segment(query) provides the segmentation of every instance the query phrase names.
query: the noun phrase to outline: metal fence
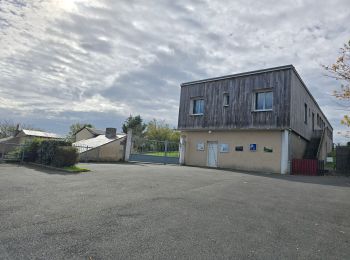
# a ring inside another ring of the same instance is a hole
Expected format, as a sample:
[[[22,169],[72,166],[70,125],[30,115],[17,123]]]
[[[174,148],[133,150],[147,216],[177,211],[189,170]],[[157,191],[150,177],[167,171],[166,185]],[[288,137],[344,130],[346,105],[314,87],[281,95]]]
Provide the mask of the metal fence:
[[[99,155],[99,153],[94,153],[92,150],[95,148],[90,146],[84,145],[73,145],[77,150],[79,155],[79,159],[77,159],[81,162],[84,162],[95,161],[98,159]]]
[[[336,149],[336,169],[337,173],[348,175],[350,175],[350,146],[337,146]]]
[[[324,166],[324,161],[322,161],[315,159],[293,159],[292,162],[292,169],[291,174],[294,175],[307,175],[311,176],[324,175],[325,171]]]
[[[23,162],[23,161],[25,157],[24,149],[23,148],[27,145],[23,144],[13,143],[7,142],[9,143],[2,142],[4,143],[0,143],[0,162]]]
[[[154,163],[175,164],[179,164],[179,143],[177,142],[166,141],[150,140],[135,137],[132,141],[132,147],[130,157],[130,161],[134,161]]]

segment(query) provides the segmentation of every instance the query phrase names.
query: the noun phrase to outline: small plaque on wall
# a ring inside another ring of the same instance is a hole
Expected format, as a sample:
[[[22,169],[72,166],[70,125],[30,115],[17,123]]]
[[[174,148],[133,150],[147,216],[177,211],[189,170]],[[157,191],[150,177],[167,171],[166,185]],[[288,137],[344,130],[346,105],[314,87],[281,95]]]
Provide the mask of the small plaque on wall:
[[[229,145],[227,144],[220,144],[220,152],[223,153],[228,153],[229,151]]]
[[[250,151],[256,151],[257,147],[257,145],[255,144],[250,144]]]
[[[273,152],[273,148],[271,147],[264,147],[264,152],[272,153]]]
[[[235,151],[243,151],[243,146],[236,146],[235,149]]]
[[[205,149],[204,143],[197,143],[197,151],[204,151],[204,147]]]

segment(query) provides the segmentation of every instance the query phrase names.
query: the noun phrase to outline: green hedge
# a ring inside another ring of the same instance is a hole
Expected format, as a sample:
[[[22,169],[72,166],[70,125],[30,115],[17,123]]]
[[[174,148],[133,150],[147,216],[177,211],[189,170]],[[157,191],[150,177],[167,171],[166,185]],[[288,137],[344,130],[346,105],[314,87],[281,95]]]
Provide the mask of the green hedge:
[[[52,160],[52,162],[51,164],[56,167],[67,167],[75,165],[78,161],[78,155],[77,150],[75,147],[63,146],[58,146],[60,147],[56,147],[55,154]]]
[[[78,160],[78,153],[76,148],[71,146],[71,142],[59,140],[34,139],[29,142],[22,148],[24,153],[24,160],[28,162],[36,162],[42,164],[54,166],[59,167],[63,167],[72,166],[76,164]]]

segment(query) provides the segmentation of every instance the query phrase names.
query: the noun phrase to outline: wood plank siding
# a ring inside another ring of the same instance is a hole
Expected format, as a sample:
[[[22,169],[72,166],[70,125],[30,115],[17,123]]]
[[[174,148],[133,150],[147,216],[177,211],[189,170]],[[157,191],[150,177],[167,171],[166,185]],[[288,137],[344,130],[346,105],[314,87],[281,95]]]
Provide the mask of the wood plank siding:
[[[185,83],[181,84],[181,90],[178,123],[178,129],[183,130],[221,130],[244,129],[292,129],[308,140],[311,136],[312,132],[311,123],[311,109],[314,114],[315,121],[318,114],[328,128],[333,130],[315,101],[303,83],[292,65],[289,65],[280,67],[232,75],[228,76]],[[255,93],[264,90],[271,90],[273,94],[273,103],[271,111],[255,111],[254,103]],[[203,115],[193,115],[191,101],[197,98],[204,99],[204,111]],[[304,125],[304,103],[307,103],[310,108],[310,121],[309,125]],[[229,105],[224,107],[224,94],[229,95]]]
[[[291,74],[290,69],[280,69],[282,70],[271,71],[255,74],[205,82],[200,82],[190,85],[183,84],[181,88],[180,106],[179,111],[178,128],[183,130],[188,129],[260,129],[270,128],[279,129],[288,127],[290,124],[290,115],[289,111],[290,107],[290,76]],[[273,107],[272,111],[254,111],[254,94],[258,91],[271,89],[273,93]],[[205,103],[204,114],[200,116],[196,115],[191,115],[191,99],[195,98],[203,98]],[[226,92],[229,96],[229,105],[224,107],[224,95]]]

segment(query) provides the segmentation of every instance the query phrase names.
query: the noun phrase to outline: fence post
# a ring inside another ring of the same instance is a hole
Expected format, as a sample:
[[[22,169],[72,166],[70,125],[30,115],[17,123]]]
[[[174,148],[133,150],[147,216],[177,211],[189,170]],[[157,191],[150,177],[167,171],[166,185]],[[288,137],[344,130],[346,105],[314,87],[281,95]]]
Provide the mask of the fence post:
[[[164,143],[164,164],[166,164],[167,160],[167,153],[168,147],[168,143],[167,139]]]
[[[4,160],[5,154],[7,144],[5,143],[4,143],[2,151],[2,158],[1,159],[3,164]]]
[[[132,142],[132,129],[128,129],[127,134],[126,146],[125,153],[125,161],[129,161],[130,156],[131,152]]]
[[[85,163],[89,162],[88,161],[88,153],[87,155],[88,151],[88,145],[87,145],[82,149],[85,149],[85,156],[84,154]]]
[[[180,165],[184,165],[185,161],[185,147],[186,141],[185,136],[180,136],[179,153],[179,163]]]
[[[22,146],[22,156],[21,161],[22,165],[24,161],[24,152],[25,148],[26,147]]]

